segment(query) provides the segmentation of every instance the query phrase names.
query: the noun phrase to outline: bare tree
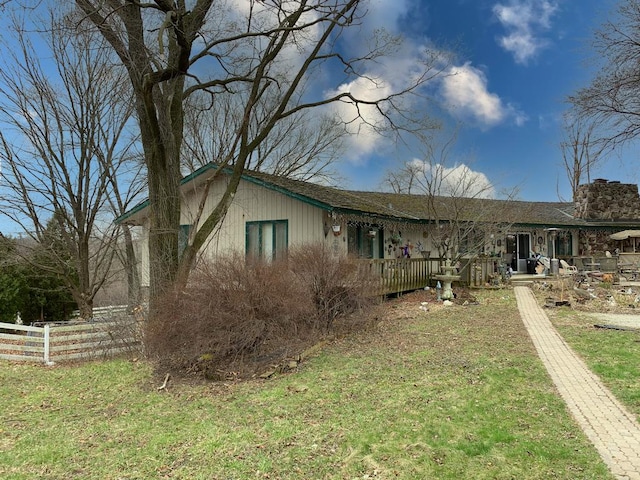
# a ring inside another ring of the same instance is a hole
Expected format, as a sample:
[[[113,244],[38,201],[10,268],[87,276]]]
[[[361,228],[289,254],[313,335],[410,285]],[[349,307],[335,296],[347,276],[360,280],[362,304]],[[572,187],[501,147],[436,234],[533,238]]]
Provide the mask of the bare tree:
[[[423,195],[427,214],[432,222],[432,227],[429,231],[431,242],[438,250],[439,256],[456,259],[464,254],[473,255],[483,252],[488,238],[506,230],[509,224],[507,212],[510,208],[508,200],[513,199],[514,192],[503,193],[504,200],[489,201],[497,195],[494,186],[483,174],[474,171],[466,164],[455,161],[454,152],[457,136],[457,131],[448,136],[444,134],[424,138],[422,158],[407,162],[397,171],[388,171],[383,185],[397,193]]]
[[[598,124],[604,146],[611,147],[637,139],[640,132],[640,77],[638,73],[638,59],[640,55],[640,0],[620,0],[617,10],[617,14],[612,20],[608,20],[595,34],[593,45],[598,71],[589,85],[577,91],[569,100],[581,120]]]
[[[382,182],[383,188],[388,188],[395,193],[404,193],[409,194],[414,193],[416,189],[420,190],[420,178],[424,173],[424,164],[419,161],[410,161],[404,163],[396,170],[388,170],[385,175]]]
[[[58,21],[52,15],[51,24],[41,35],[28,34],[22,24],[15,24],[16,36],[12,51],[6,47],[4,61],[0,73],[0,156],[5,167],[3,174],[3,194],[0,200],[0,212],[22,227],[24,233],[36,240],[40,267],[61,277],[77,303],[83,317],[91,317],[94,297],[110,275],[117,232],[111,221],[113,213],[108,203],[112,198],[122,199],[120,192],[132,178],[132,173],[124,171],[125,162],[132,150],[134,139],[127,136],[127,128],[131,121],[132,105],[128,100],[128,85],[123,69],[112,65],[108,50],[90,47],[99,45],[100,35],[68,29],[71,18],[63,17]]]
[[[304,181],[314,181],[324,183],[332,183],[337,175],[333,168],[344,151],[345,138],[348,134],[337,118],[307,110],[302,110],[280,121],[269,136],[252,152],[245,168]],[[232,143],[234,134],[241,120],[242,108],[235,103],[238,99],[233,96],[216,97],[212,99],[205,93],[192,95],[185,110],[185,130],[182,159],[182,163],[185,173],[192,172],[210,162],[221,164]]]
[[[430,60],[407,74],[412,84],[396,92],[382,87],[377,95],[359,98],[347,90],[339,89],[327,96],[319,92],[304,98],[298,94],[307,77],[322,68],[339,68],[343,73],[339,86],[355,79],[365,79],[363,67],[397,46],[396,39],[380,37],[369,53],[351,58],[337,47],[344,28],[357,27],[365,13],[366,3],[362,0],[250,0],[238,4],[216,2],[212,0],[135,2],[126,0],[76,0],[76,4],[110,44],[128,71],[133,90],[148,176],[150,217],[149,223],[150,279],[151,300],[158,298],[172,283],[185,283],[197,253],[228,210],[244,169],[256,158],[255,152],[264,146],[278,124],[302,111],[338,102],[351,105],[355,113],[349,122],[365,121],[364,111],[376,111],[378,122],[368,124],[377,130],[387,128],[392,121],[392,111],[402,111],[401,95],[412,92],[446,67],[432,57],[424,57]],[[218,163],[233,167],[227,190],[209,216],[198,225],[191,243],[179,258],[178,243],[180,204],[181,155],[184,135],[185,100],[197,92],[205,92],[211,96],[213,105],[226,105],[215,101],[218,96],[233,95],[242,114],[235,116],[235,129],[225,141],[228,145],[219,156]],[[373,86],[376,78],[368,78]]]
[[[569,116],[565,116],[564,127],[565,137],[560,146],[562,153],[562,165],[571,186],[571,200],[574,200],[579,185],[584,181],[591,182],[591,170],[598,164],[602,151],[602,146],[595,133],[596,127],[594,123],[589,123]]]
[[[115,217],[120,217],[139,199],[142,193],[146,192],[146,184],[142,181],[146,178],[143,171],[144,167],[136,148],[132,153],[132,158],[121,157],[117,168],[109,168],[109,164],[104,157],[100,157],[103,165],[108,165],[105,169],[111,189],[111,193],[108,197],[109,206]],[[139,266],[134,237],[129,225],[122,223],[116,226],[120,234],[115,249],[115,253],[118,258],[126,276],[127,300],[129,307],[139,306],[143,302]],[[127,180],[122,186],[123,178]]]

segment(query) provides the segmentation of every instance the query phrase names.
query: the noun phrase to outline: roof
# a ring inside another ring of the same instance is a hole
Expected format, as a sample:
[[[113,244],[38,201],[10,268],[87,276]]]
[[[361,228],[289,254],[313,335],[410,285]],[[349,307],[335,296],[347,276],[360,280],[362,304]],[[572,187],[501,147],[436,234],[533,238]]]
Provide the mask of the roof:
[[[624,231],[613,233],[615,234],[610,235],[611,240],[625,240],[629,238],[640,238],[640,230],[624,230]]]
[[[624,221],[590,221],[574,217],[574,204],[570,202],[533,202],[510,200],[450,197],[440,196],[431,198],[423,194],[400,194],[396,193],[347,190],[254,171],[246,170],[243,174],[243,180],[254,183],[330,212],[339,214],[374,217],[381,220],[422,223],[437,220],[479,221],[496,222],[539,227],[611,227],[620,228],[640,226],[640,219]],[[185,186],[193,186],[205,181],[218,170],[218,166],[210,163],[183,178],[181,184]],[[117,223],[133,222],[145,217],[149,204],[146,200],[116,219]]]

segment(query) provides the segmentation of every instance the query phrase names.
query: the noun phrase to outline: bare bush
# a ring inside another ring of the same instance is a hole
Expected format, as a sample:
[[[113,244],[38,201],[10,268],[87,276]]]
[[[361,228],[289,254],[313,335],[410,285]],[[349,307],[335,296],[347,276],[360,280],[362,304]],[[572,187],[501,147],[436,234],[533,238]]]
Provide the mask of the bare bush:
[[[241,256],[231,256],[203,266],[194,274],[189,286],[182,293],[169,295],[160,320],[149,328],[146,344],[149,352],[164,363],[169,362],[171,367],[180,369],[201,368],[203,364],[234,368],[268,354],[264,350],[272,350],[273,339],[308,335],[309,329],[304,321],[314,314],[308,302],[304,302],[304,293],[292,280],[285,263],[278,262],[271,264],[259,263],[247,264]],[[277,350],[282,355],[290,354],[285,347]]]
[[[364,283],[359,283],[363,277],[353,260],[333,258],[322,249],[313,247],[292,252],[289,260],[274,262],[248,262],[240,255],[221,258],[201,266],[193,275],[189,285],[184,291],[167,295],[163,301],[162,315],[148,324],[145,334],[145,347],[148,354],[159,368],[179,373],[197,373],[213,379],[251,375],[270,365],[281,364],[287,359],[296,359],[305,349],[321,340],[330,331],[334,321],[338,318],[352,313],[366,304]]]
[[[376,292],[379,286],[374,284],[374,280],[360,261],[350,257],[335,257],[327,246],[319,244],[293,250],[289,256],[290,267],[298,283],[302,285],[312,300],[315,308],[315,327],[326,332],[331,330],[334,322],[337,318],[351,314],[365,306],[371,305],[373,300],[372,292]]]

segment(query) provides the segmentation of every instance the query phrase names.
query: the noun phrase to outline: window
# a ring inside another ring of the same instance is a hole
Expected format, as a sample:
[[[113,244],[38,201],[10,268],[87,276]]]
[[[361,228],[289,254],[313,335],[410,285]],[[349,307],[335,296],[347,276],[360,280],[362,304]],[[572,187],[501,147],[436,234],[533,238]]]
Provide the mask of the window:
[[[348,245],[348,254],[363,258],[384,258],[383,231],[380,227],[373,225],[364,225],[349,224],[347,229]]]
[[[570,232],[560,232],[556,239],[556,253],[555,251],[557,257],[564,256],[572,256],[572,236]]]
[[[246,255],[250,258],[270,261],[286,257],[288,245],[288,220],[278,220],[276,221],[268,221],[246,222]]]
[[[483,249],[485,241],[485,237],[483,232],[476,231],[475,229],[467,230],[463,228],[458,230],[459,245],[458,249],[461,254],[474,254],[483,253]]]

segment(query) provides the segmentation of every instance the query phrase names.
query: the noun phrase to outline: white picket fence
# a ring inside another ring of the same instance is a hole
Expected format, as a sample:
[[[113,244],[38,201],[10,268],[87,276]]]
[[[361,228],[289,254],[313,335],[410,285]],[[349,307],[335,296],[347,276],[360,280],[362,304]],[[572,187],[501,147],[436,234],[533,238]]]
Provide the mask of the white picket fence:
[[[141,348],[141,320],[131,315],[120,315],[112,318],[82,322],[63,322],[38,326],[30,326],[0,323],[0,358],[13,361],[40,362],[50,365],[59,361],[106,358],[125,353],[138,353]]]

